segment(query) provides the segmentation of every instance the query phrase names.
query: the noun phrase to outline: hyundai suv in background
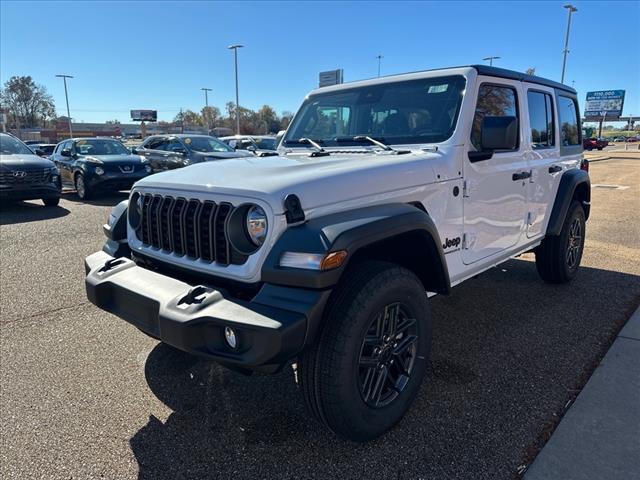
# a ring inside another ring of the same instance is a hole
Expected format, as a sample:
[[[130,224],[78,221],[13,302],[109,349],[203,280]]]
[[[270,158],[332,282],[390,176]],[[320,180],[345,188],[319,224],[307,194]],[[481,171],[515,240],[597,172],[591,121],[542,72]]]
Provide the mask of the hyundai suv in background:
[[[0,200],[26,200],[41,199],[46,206],[57,206],[61,195],[60,173],[52,161],[36,156],[31,149],[17,138],[5,133],[0,133]]]
[[[89,198],[100,191],[116,191],[130,188],[138,180],[148,175],[152,172],[150,165],[141,157],[132,153],[118,140],[107,138],[84,138],[67,140],[58,144],[51,158],[59,169],[63,185],[75,188],[79,198],[84,200]]]
[[[150,164],[154,172],[179,168],[193,164],[207,161],[252,156],[252,152],[246,151],[237,152],[231,147],[214,137],[203,135],[179,134],[177,135],[158,135],[149,137],[138,147],[134,148],[133,152],[143,156]]]

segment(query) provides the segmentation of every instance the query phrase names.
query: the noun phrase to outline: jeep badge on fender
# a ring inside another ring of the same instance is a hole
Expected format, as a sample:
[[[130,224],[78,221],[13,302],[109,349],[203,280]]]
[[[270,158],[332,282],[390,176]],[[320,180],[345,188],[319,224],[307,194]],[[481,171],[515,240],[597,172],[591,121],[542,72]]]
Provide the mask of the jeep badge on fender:
[[[86,291],[91,302],[130,323],[157,340],[239,371],[276,372],[294,361],[299,388],[311,415],[340,436],[360,442],[374,439],[393,427],[410,407],[426,374],[431,347],[430,294],[450,294],[453,286],[524,252],[535,251],[537,271],[546,283],[568,283],[579,271],[590,208],[589,174],[581,168],[582,140],[576,91],[566,85],[513,71],[486,66],[469,66],[419,72],[335,85],[311,91],[280,142],[277,156],[233,158],[218,162],[201,162],[137,180],[127,200],[114,207],[104,230],[108,237],[103,250],[86,257]]]

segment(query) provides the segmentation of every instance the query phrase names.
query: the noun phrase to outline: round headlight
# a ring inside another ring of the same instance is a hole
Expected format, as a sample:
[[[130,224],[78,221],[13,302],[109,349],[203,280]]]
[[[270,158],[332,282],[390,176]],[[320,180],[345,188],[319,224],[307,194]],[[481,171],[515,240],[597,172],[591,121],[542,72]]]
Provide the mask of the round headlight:
[[[263,209],[257,205],[251,207],[248,211],[246,217],[246,224],[247,232],[252,242],[257,246],[262,245],[265,241],[268,229],[268,222],[267,217]]]
[[[129,200],[128,207],[128,211],[129,223],[134,230],[136,230],[140,227],[142,216],[143,202],[143,198],[138,192],[134,192],[131,196]]]
[[[104,169],[102,167],[98,166],[96,167],[95,168],[95,173],[98,175],[103,175],[104,173]]]

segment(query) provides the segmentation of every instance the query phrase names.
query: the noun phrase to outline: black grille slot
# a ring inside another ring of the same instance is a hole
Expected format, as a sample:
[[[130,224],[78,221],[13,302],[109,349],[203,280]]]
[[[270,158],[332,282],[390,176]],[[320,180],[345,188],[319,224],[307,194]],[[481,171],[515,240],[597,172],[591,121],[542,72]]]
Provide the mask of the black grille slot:
[[[213,239],[212,225],[216,209],[216,203],[209,201],[205,201],[202,206],[198,224],[198,231],[197,235],[201,244],[200,256],[202,259],[210,262],[215,260],[215,249]]]
[[[184,255],[185,251],[183,236],[183,219],[185,211],[186,203],[184,199],[180,198],[176,200],[171,216],[171,230],[173,238],[173,251],[179,255]]]
[[[221,203],[219,206],[214,219],[214,238],[216,262],[223,264],[228,265],[230,261],[229,243],[228,242],[226,232],[226,220],[231,211],[232,207],[229,203]]]
[[[194,258],[198,258],[199,244],[197,236],[197,232],[198,214],[200,210],[200,202],[197,200],[190,200],[187,205],[185,220],[185,224],[186,252],[187,256]]]
[[[147,194],[142,196],[142,214],[141,225],[137,233],[139,238],[144,245],[163,249],[163,251],[219,264],[224,265],[245,263],[249,257],[239,253],[232,248],[227,236],[226,223],[234,208],[230,203],[217,204],[214,202]]]
[[[146,244],[150,244],[149,229],[149,211],[148,213],[150,203],[152,198],[150,195],[145,195],[143,198],[143,203],[142,212],[143,210],[141,225],[140,230],[141,228],[142,239],[141,237],[142,242]]]
[[[150,244],[156,248],[160,248],[160,233],[159,228],[160,224],[159,220],[160,214],[160,208],[162,201],[162,197],[158,196],[154,196],[152,199],[148,210],[149,214],[149,232]]]
[[[170,219],[171,209],[175,200],[172,197],[168,196],[163,199],[160,211],[160,235],[161,245],[164,250],[169,251],[173,250],[171,239]]]

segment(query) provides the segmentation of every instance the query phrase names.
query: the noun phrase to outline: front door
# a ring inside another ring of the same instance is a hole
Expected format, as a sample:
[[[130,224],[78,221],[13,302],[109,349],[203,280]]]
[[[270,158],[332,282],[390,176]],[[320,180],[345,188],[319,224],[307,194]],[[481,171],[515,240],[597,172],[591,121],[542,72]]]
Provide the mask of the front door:
[[[517,244],[524,234],[527,203],[527,185],[530,173],[523,146],[521,133],[517,148],[509,151],[495,151],[490,158],[481,160],[464,158],[464,172],[465,186],[463,190],[464,230],[462,259],[465,264],[470,264],[503,252]],[[481,151],[481,129],[482,119],[486,116],[514,116],[518,119],[519,131],[522,132],[521,121],[522,103],[520,82],[492,78],[485,81],[479,76],[475,115],[473,121],[469,151]]]

